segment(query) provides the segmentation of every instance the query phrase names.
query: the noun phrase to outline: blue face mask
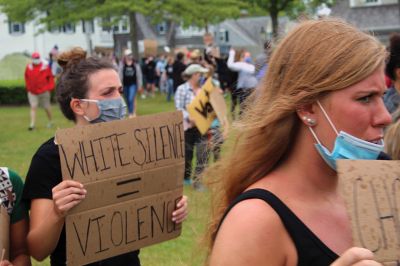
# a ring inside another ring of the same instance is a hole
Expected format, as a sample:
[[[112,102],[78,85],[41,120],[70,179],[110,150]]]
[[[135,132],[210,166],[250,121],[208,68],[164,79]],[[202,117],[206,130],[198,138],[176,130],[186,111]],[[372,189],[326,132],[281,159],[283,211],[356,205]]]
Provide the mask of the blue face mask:
[[[309,128],[317,143],[315,146],[320,155],[329,166],[336,171],[336,160],[342,159],[363,160],[376,160],[384,148],[384,144],[382,140],[377,144],[366,141],[353,136],[347,133],[342,131],[338,134],[336,129],[326,113],[319,101],[317,102],[323,113],[326,118],[337,135],[332,153],[324,146],[320,142],[312,128],[310,126]]]
[[[110,99],[99,100],[85,99],[81,99],[81,101],[92,102],[96,103],[97,106],[99,110],[99,114],[98,117],[91,119],[85,115],[84,118],[91,123],[108,122],[108,121],[119,120],[123,119],[126,115],[126,105],[122,97],[118,97],[120,98]]]

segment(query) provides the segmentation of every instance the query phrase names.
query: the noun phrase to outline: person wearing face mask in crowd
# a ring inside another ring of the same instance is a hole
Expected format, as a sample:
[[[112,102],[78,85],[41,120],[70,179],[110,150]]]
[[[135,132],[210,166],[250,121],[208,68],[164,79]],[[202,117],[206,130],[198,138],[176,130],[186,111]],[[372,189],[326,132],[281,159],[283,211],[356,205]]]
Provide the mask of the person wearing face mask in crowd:
[[[26,179],[23,195],[23,199],[30,204],[30,227],[27,239],[30,254],[37,260],[41,261],[50,255],[50,262],[52,266],[66,266],[66,236],[64,222],[68,211],[85,199],[86,191],[81,183],[71,180],[62,180],[60,160],[58,149],[53,137],[44,143],[33,156]],[[95,123],[112,121],[125,118],[126,112],[126,106],[120,94],[122,86],[118,73],[111,62],[92,57],[86,58],[86,52],[80,48],[75,48],[59,55],[58,61],[63,70],[57,85],[57,100],[64,115],[68,119],[74,121],[78,127]],[[94,263],[89,265],[117,266],[134,265],[140,265],[139,251],[133,251]],[[173,213],[173,222],[180,223],[187,217],[187,199],[185,195],[177,204],[177,208]]]
[[[25,81],[28,98],[30,106],[30,125],[28,130],[32,131],[35,127],[36,117],[36,111],[38,106],[41,105],[45,110],[48,118],[48,122],[47,126],[50,127],[52,126],[52,117],[50,100],[51,96],[50,93],[54,88],[55,84],[53,75],[49,66],[46,62],[42,61],[38,52],[34,52],[32,55],[32,62],[27,65],[25,71]]]
[[[245,51],[242,49],[237,54],[234,49],[230,49],[227,64],[230,70],[238,72],[238,77],[236,87],[236,94],[238,95],[240,108],[240,114],[242,114],[245,107],[245,102],[246,100],[254,90],[256,87],[258,82],[255,73],[255,67],[252,63],[252,61],[250,53]]]
[[[192,182],[191,176],[192,174],[192,161],[194,153],[194,149],[196,146],[196,158],[197,158],[194,176],[193,181],[194,179],[193,185],[196,190],[203,190],[203,187],[198,177],[204,169],[207,163],[207,155],[206,150],[207,146],[205,144],[207,140],[206,135],[202,135],[198,129],[197,129],[195,121],[191,118],[187,110],[187,106],[193,101],[201,89],[201,83],[202,75],[208,72],[208,69],[198,64],[192,64],[187,67],[183,73],[187,80],[186,82],[178,87],[175,96],[175,108],[182,111],[184,120],[183,125],[184,129],[185,149],[185,166],[184,183],[191,186]]]
[[[390,159],[383,151],[383,130],[391,121],[391,117],[384,104],[382,97],[386,89],[385,83],[384,66],[386,55],[385,47],[373,37],[338,19],[329,18],[301,22],[279,43],[269,62],[269,68],[259,87],[258,96],[237,124],[233,136],[235,143],[206,174],[210,181],[215,201],[210,205],[215,207],[209,231],[209,265],[258,265],[343,266],[382,265],[374,260],[373,251],[353,246],[351,226],[344,201],[339,192],[336,159],[369,160]]]

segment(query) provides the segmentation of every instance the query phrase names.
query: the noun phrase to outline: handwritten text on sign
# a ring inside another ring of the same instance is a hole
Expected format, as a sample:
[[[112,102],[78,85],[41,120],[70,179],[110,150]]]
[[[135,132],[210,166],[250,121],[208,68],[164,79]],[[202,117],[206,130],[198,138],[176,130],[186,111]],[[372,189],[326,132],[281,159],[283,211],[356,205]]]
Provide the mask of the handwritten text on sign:
[[[103,123],[82,127],[61,130],[57,131],[56,138],[59,149],[63,178],[76,180],[83,183],[87,191],[87,196],[79,205],[72,209],[66,219],[67,247],[67,260],[69,265],[78,265],[90,263],[138,249],[145,246],[177,237],[181,230],[180,226],[176,226],[171,220],[172,212],[182,195],[182,184],[184,168],[184,145],[182,121],[182,114],[178,112],[147,116],[127,120]]]
[[[354,245],[366,248],[374,252],[376,260],[387,265],[399,265],[395,263],[400,262],[400,161],[375,161],[365,160],[361,161],[339,160],[338,165],[339,178],[343,196],[344,196],[350,216],[352,224],[353,236]]]

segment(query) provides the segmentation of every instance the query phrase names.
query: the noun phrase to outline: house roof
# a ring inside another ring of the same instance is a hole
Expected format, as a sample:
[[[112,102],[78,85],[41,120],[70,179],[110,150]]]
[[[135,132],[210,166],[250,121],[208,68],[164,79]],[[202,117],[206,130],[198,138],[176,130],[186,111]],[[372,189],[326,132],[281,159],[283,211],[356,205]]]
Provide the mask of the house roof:
[[[332,8],[332,16],[340,17],[352,24],[363,30],[374,31],[381,31],[400,30],[400,23],[399,8],[397,4],[379,5],[372,6],[354,7],[350,7],[350,0],[337,0],[336,4]]]

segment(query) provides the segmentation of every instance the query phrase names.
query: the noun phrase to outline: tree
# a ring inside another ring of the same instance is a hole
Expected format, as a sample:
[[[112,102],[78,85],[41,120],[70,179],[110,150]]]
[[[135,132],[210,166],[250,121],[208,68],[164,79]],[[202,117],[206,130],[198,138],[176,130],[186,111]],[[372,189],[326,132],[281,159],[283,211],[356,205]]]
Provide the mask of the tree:
[[[320,4],[325,3],[331,6],[335,0],[245,0],[250,6],[250,12],[253,14],[262,14],[269,13],[271,19],[272,25],[272,30],[273,38],[276,38],[278,35],[278,18],[279,14],[283,13],[292,17],[304,13],[310,13],[307,11],[311,10],[314,11]]]
[[[166,13],[171,15],[171,19],[182,24],[183,27],[196,26],[200,28],[204,28],[207,33],[209,30],[209,25],[216,24],[230,18],[235,18],[239,17],[243,9],[248,6],[239,0],[197,0],[193,1],[183,0],[170,0],[165,2],[161,7]]]
[[[23,22],[31,21],[35,20],[39,24],[44,26],[41,30],[43,31],[51,29],[53,27],[61,26],[67,23],[71,23],[78,22],[82,20],[90,20],[96,18],[108,18],[109,26],[118,22],[124,15],[130,18],[130,37],[132,44],[132,51],[138,59],[138,52],[136,26],[135,13],[137,12],[145,14],[150,14],[158,5],[159,1],[153,0],[87,0],[83,1],[77,0],[31,0],[27,1],[21,0],[0,0],[0,5],[1,11],[5,13],[11,20]]]

